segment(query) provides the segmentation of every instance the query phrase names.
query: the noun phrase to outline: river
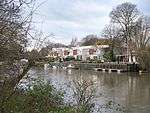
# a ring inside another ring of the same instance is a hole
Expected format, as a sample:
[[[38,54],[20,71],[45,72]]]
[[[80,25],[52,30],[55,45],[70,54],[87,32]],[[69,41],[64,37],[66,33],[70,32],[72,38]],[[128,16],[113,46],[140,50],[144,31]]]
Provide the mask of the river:
[[[83,80],[81,79],[91,80],[95,83],[97,87],[96,94],[102,95],[98,97],[97,98],[97,102],[102,104],[103,103],[108,102],[106,101],[111,100],[125,107],[126,111],[126,113],[150,113],[150,76],[149,74],[145,74],[131,73],[122,73],[118,74],[114,72],[110,73],[106,72],[101,72],[90,70],[73,70],[56,69],[52,69],[48,67],[45,68],[41,67],[35,67],[30,70],[28,74],[32,76],[41,77],[42,77],[46,80],[51,81],[54,86],[58,88],[62,87],[65,88],[65,84],[66,84],[73,80]],[[119,113],[114,110],[112,110],[111,109],[111,113]],[[67,96],[71,94],[66,92]]]

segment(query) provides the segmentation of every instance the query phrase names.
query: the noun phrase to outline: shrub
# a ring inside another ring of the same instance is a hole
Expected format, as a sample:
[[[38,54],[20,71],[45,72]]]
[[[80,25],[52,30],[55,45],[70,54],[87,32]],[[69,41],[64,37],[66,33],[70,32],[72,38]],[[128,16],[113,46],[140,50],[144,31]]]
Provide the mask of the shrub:
[[[61,111],[62,107],[61,107],[63,104],[63,93],[59,91],[58,91],[51,85],[42,81],[43,80],[37,80],[34,84],[26,89],[26,90],[18,88],[9,100],[4,105],[4,109],[5,113],[11,113],[9,112],[16,113],[48,113],[52,110],[53,111],[55,109],[60,109]]]
[[[150,48],[144,48],[146,49],[141,49],[137,52],[138,58],[138,60],[143,70],[145,70],[149,72],[150,72]]]

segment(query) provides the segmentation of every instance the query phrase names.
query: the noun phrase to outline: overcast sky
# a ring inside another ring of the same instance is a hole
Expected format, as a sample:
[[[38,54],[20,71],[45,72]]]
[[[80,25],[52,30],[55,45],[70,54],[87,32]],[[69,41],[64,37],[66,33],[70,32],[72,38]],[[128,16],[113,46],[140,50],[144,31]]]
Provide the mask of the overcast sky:
[[[79,40],[87,35],[91,34],[100,35],[102,30],[106,24],[108,24],[110,20],[109,15],[110,11],[114,8],[119,4],[126,2],[130,2],[136,4],[137,4],[137,8],[146,15],[150,15],[150,0],[48,0],[41,5],[43,6],[40,6],[34,19],[34,21],[42,22],[43,24],[36,23],[36,25],[35,25],[37,29],[42,29],[42,30],[45,34],[49,34],[54,33],[56,38],[52,38],[51,41],[65,44],[69,44],[72,38],[77,37]],[[40,4],[44,0],[38,0]]]

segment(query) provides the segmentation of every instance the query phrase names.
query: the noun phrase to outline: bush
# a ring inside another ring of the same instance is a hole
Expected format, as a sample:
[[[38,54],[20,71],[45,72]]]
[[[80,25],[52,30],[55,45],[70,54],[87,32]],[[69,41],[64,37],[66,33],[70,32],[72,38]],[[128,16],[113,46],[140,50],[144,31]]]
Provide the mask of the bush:
[[[56,90],[53,85],[47,83],[42,80],[38,79],[38,80],[32,82],[31,85],[27,86],[22,88],[21,86],[17,87],[15,91],[8,100],[3,103],[3,111],[0,112],[1,113],[91,113],[95,106],[94,102],[95,92],[96,88],[95,90],[94,84],[92,81],[88,81],[88,82],[84,80],[80,82],[78,81],[74,81],[73,87],[71,87],[72,89],[75,101],[75,104],[71,106],[72,105],[67,105],[65,104],[63,99],[64,95],[65,94],[61,91]],[[106,110],[109,106],[109,109],[112,109],[111,106],[110,106],[112,102],[109,102],[109,104],[105,106]],[[120,106],[116,109],[120,111],[122,109]],[[100,108],[99,112],[101,110]]]
[[[29,86],[26,90],[18,88],[6,104],[5,102],[4,109],[5,113],[10,113],[10,110],[13,113],[48,113],[52,110],[56,108],[57,109],[61,108],[62,109],[61,105],[63,105],[63,93],[59,91],[58,91],[51,85],[40,80],[38,80],[32,85],[34,86]]]
[[[68,61],[75,60],[75,57],[71,56],[69,56],[65,58],[65,61]]]
[[[150,47],[148,48],[138,50],[137,54],[138,56],[138,63],[139,61],[141,68],[142,66],[142,69],[147,71],[150,72]]]
[[[17,87],[15,91],[9,99],[4,103],[3,104],[3,112],[0,113],[89,113],[93,104],[90,104],[90,102],[93,97],[93,93],[88,94],[87,89],[91,86],[86,82],[84,82],[80,89],[77,81],[75,87],[77,92],[73,92],[76,93],[75,98],[76,96],[77,105],[73,106],[67,105],[65,104],[63,99],[64,95],[65,94],[61,91],[56,90],[53,85],[47,83],[42,80],[38,79],[36,80],[31,82],[29,86],[25,85],[27,86],[20,87],[22,86]],[[84,93],[85,95],[85,99],[81,94],[80,95],[81,91],[85,91]],[[81,96],[83,100],[79,101],[79,99]]]
[[[106,61],[115,61],[116,59],[114,55],[113,51],[109,51],[105,52],[103,56]]]

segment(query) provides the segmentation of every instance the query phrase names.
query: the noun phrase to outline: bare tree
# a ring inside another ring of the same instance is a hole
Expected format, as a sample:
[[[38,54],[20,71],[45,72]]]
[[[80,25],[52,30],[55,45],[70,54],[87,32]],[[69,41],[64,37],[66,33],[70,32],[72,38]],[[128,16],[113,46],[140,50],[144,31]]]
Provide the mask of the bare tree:
[[[123,35],[122,29],[116,25],[112,23],[110,23],[110,24],[106,26],[103,30],[102,35],[102,37],[106,38],[108,41],[107,40],[109,47],[110,45],[110,51],[111,49],[112,53],[114,53],[114,49],[122,50],[120,49],[123,47],[122,43],[123,45],[122,41],[123,39],[122,35]]]
[[[120,5],[119,5],[114,9],[110,12],[110,16],[111,20],[113,23],[117,23],[122,29],[124,33],[123,38],[124,36],[124,40],[127,46],[127,53],[132,55],[132,53],[131,49],[129,45],[131,44],[129,44],[131,41],[131,32],[133,28],[130,26],[133,26],[134,22],[137,22],[135,21],[139,18],[139,14],[140,14],[136,6],[137,5],[135,5],[131,3],[125,2],[127,3],[124,3]]]
[[[75,111],[82,113],[89,113],[91,112],[93,107],[95,106],[94,103],[95,91],[96,89],[93,81],[90,81],[85,80],[81,81],[73,81],[73,86],[75,87],[72,87],[73,92],[75,100],[77,105],[77,110]]]
[[[134,27],[133,31],[132,32],[132,40],[134,47],[134,49],[138,57],[139,63],[141,64],[142,68],[147,70],[150,71],[150,17],[146,16],[143,16],[139,18],[133,27]]]
[[[132,32],[132,40],[135,44],[135,46],[137,49],[141,48],[145,48],[149,46],[150,46],[150,17],[148,16],[143,16],[139,18],[133,27],[134,28]]]
[[[28,57],[28,62],[20,62],[21,58],[24,58],[25,48],[28,42],[28,36],[32,37],[34,40],[34,37],[29,33],[33,15],[37,9],[41,4],[37,6],[35,6],[35,4],[34,0],[1,0],[0,3],[0,52],[0,60],[1,58],[0,67],[0,111],[1,113],[5,112],[4,110],[4,106],[7,102],[8,99],[13,95],[15,91],[15,87],[19,84],[20,80],[25,76],[34,63],[34,59],[30,57]],[[24,9],[28,10],[27,13]]]
[[[104,39],[99,39],[96,44],[97,45],[109,45],[109,49],[106,53],[105,51],[104,58],[105,56],[107,60],[111,61],[115,61],[116,59],[116,58],[115,54],[119,54],[121,51],[122,45],[121,47],[122,33],[122,29],[118,26],[113,23],[109,23],[111,24],[105,26],[103,30],[101,35],[103,38]]]
[[[20,12],[20,7],[24,6],[23,5],[23,1],[18,2],[13,0],[3,0],[1,1],[0,2],[0,21],[0,43],[1,43],[0,47],[0,51],[1,55],[0,55],[2,60],[9,60],[11,58],[10,62],[11,61],[16,58],[19,57],[22,52],[24,47],[25,47],[27,41],[26,38],[26,27],[24,26],[28,26],[26,22],[25,24],[21,19],[20,16],[21,10]]]

